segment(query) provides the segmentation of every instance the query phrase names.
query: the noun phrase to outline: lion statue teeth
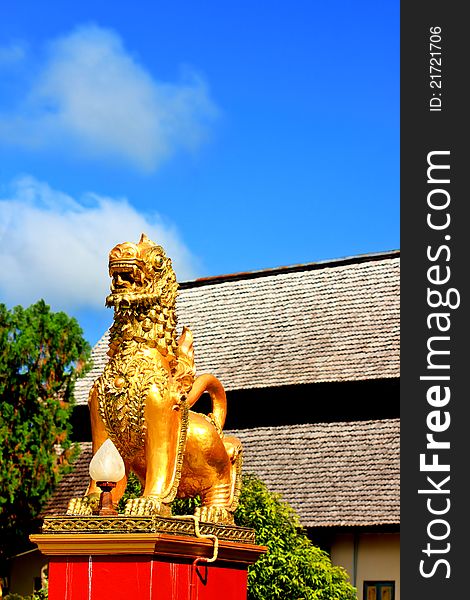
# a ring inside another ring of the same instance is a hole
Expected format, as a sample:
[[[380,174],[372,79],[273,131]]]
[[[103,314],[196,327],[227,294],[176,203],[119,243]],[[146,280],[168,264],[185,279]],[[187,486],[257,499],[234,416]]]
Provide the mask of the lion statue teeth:
[[[129,472],[133,471],[142,483],[143,495],[126,503],[126,515],[171,515],[171,503],[175,497],[200,497],[202,504],[195,515],[203,520],[216,523],[233,523],[233,514],[237,506],[241,479],[241,444],[237,438],[223,434],[226,412],[226,396],[222,385],[216,377],[206,374],[195,377],[193,342],[192,333],[185,327],[178,340],[176,332],[176,312],[177,282],[170,260],[162,249],[143,234],[138,244],[127,242],[114,246],[109,255],[109,272],[111,279],[111,292],[106,301],[107,306],[115,308],[114,322],[111,328],[107,363],[102,374],[93,385],[89,397],[93,454],[110,437],[125,462],[126,474],[113,490],[113,502],[116,506],[125,491]],[[99,489],[95,481],[91,480],[84,498],[71,500],[67,514],[90,514],[95,510]],[[211,414],[205,415],[190,410],[204,392],[209,392],[212,404]]]

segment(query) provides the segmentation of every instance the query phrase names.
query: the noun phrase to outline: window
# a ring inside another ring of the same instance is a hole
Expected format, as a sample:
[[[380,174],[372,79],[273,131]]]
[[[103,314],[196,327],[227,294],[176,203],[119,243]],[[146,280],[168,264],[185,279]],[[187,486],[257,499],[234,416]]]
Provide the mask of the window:
[[[395,596],[395,581],[364,581],[364,592],[363,596],[364,600],[394,600]]]

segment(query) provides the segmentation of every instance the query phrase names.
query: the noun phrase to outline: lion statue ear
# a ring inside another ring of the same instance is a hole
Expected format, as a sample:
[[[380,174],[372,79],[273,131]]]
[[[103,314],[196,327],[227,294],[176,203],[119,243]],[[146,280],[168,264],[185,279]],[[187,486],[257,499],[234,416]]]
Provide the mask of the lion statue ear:
[[[145,233],[142,233],[138,244],[140,245],[151,246],[156,246],[157,244],[150,240]]]

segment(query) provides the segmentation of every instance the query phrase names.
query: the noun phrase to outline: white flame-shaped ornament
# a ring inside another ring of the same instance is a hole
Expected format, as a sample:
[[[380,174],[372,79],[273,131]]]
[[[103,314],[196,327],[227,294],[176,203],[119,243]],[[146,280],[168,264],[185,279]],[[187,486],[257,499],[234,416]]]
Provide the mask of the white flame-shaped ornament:
[[[89,466],[89,472],[92,479],[97,482],[118,482],[125,476],[125,466],[122,458],[113,442],[109,439],[107,439],[98,450],[92,459]]]

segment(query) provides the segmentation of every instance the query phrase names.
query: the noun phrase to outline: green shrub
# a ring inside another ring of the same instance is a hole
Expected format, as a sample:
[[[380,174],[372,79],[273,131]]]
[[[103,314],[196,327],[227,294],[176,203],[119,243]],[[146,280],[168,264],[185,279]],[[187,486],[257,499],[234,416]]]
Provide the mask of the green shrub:
[[[142,487],[140,482],[137,476],[132,472],[130,472],[127,483],[126,489],[118,504],[117,509],[119,513],[123,513],[127,500],[132,498],[136,498],[140,496],[142,492]]]
[[[235,515],[236,524],[242,526],[255,528],[257,543],[268,547],[268,552],[249,568],[249,600],[354,600],[356,596],[355,588],[349,583],[346,571],[342,567],[333,566],[329,557],[324,551],[314,546],[300,526],[298,517],[292,508],[277,495],[269,491],[264,483],[255,476],[245,476],[240,498],[240,503]]]

